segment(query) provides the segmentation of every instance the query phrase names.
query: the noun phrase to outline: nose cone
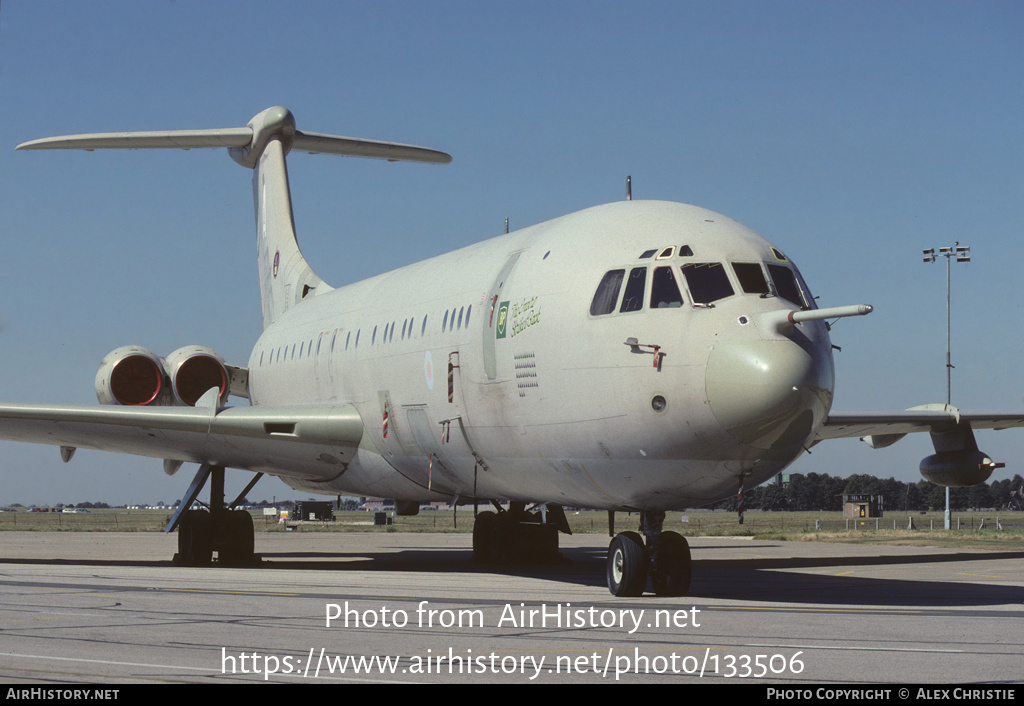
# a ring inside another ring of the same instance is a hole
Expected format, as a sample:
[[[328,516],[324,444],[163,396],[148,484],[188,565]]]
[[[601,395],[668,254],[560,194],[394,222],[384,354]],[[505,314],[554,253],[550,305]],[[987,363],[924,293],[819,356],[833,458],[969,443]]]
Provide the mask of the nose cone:
[[[784,339],[767,341],[759,340],[727,342],[716,346],[710,354],[706,372],[706,392],[711,409],[720,424],[740,442],[764,449],[781,449],[803,444],[830,409],[834,382],[834,376],[831,356],[821,346]]]

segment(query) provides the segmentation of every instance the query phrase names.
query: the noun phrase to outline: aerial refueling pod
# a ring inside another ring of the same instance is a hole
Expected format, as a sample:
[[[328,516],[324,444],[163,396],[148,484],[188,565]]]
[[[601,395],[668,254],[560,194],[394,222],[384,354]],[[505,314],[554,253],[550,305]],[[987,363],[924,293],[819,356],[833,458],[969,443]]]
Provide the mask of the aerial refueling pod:
[[[940,452],[925,458],[921,461],[919,469],[922,476],[927,480],[938,485],[948,487],[965,487],[985,483],[995,469],[1005,467],[1004,463],[994,461],[985,454],[977,450],[964,449],[960,450]]]
[[[230,387],[230,377],[225,361],[211,349],[199,346],[188,346],[177,349],[164,359],[141,346],[125,346],[116,349],[104,357],[96,376],[95,389],[100,403],[136,406],[194,406],[203,393],[214,387],[219,388],[219,404],[226,403]]]

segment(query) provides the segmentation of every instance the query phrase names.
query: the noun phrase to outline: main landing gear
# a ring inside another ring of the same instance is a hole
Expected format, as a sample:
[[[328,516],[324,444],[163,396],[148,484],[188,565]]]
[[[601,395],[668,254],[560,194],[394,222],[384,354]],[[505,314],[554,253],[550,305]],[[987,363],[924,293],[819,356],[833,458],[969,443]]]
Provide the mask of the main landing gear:
[[[210,565],[213,560],[213,553],[217,551],[217,563],[222,566],[251,566],[260,563],[260,557],[254,553],[254,530],[251,516],[247,511],[233,509],[249,491],[262,474],[258,474],[229,507],[224,506],[224,467],[204,465],[200,468],[178,510],[171,518],[164,532],[169,532],[178,529],[178,550],[173,559],[175,563],[192,566]],[[208,511],[189,509],[206,482],[210,478],[210,502]]]
[[[508,511],[493,503],[497,511],[482,511],[476,517],[473,530],[473,561],[484,564],[513,563],[545,563],[557,561],[561,558],[558,548],[558,531],[572,534],[560,505],[546,505],[543,511],[527,511],[524,502],[511,502]]]
[[[660,596],[681,596],[686,594],[690,588],[692,560],[686,539],[674,531],[661,531],[665,515],[664,511],[644,511],[641,515],[641,530],[648,539],[645,547],[644,538],[637,532],[625,532],[615,535],[609,546],[607,561],[607,581],[610,592],[615,595],[625,597],[642,595],[646,587],[648,573],[655,593]]]

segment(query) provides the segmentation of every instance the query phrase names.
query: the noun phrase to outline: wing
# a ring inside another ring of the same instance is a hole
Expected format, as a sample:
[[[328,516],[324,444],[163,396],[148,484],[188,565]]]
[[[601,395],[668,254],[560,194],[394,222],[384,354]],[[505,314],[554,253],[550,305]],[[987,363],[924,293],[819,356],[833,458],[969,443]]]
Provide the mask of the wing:
[[[954,407],[943,405],[927,405],[922,407],[896,412],[880,412],[841,414],[830,414],[823,426],[818,430],[814,442],[838,438],[861,438],[874,447],[879,448],[893,443],[909,433],[920,432],[944,432],[965,422],[973,429],[1003,429],[1015,427],[1024,427],[1024,413],[963,413]]]
[[[192,407],[147,407],[38,405],[1,404],[0,409],[0,439],[61,446],[65,449],[86,448],[262,472],[279,476],[319,480],[337,477],[352,459],[363,435],[363,423],[352,405],[214,408]]]

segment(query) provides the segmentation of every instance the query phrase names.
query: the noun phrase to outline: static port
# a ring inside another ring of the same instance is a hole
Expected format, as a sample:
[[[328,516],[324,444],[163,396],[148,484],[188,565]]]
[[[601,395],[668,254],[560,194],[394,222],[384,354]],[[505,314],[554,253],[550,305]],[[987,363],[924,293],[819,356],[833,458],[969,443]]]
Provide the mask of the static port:
[[[666,408],[667,404],[666,400],[662,395],[657,395],[652,398],[651,405],[653,410],[657,412],[662,412]]]

